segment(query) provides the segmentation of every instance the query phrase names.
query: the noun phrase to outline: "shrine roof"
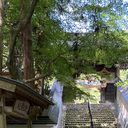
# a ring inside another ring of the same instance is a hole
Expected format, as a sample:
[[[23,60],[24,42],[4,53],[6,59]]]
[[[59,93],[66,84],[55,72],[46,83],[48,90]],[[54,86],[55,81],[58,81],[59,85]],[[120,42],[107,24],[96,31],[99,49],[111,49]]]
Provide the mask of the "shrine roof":
[[[50,100],[36,92],[36,91],[27,85],[24,84],[24,83],[17,81],[16,80],[1,76],[0,77],[0,81],[2,81],[16,85],[16,89],[18,86],[18,89],[24,89],[21,91],[25,91],[28,92],[28,93],[33,95],[35,97],[41,101],[43,101],[48,104],[50,105],[54,105],[54,103],[50,101]]]

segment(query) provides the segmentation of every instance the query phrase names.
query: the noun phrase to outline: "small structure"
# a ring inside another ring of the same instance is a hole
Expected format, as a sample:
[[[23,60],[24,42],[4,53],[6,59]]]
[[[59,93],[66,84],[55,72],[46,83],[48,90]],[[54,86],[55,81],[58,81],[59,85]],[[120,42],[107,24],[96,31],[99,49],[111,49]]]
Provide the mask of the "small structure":
[[[108,79],[109,78],[102,78],[101,83],[93,82],[93,80],[84,80],[84,82],[76,82],[80,85],[85,87],[86,88],[90,89],[95,87],[96,88],[100,91],[101,95],[100,99],[101,99],[100,103],[114,103],[116,98],[116,92],[117,88],[115,85],[114,87],[115,79],[118,75],[118,71],[119,72],[117,67],[113,66],[110,68],[105,68],[105,66],[103,65],[96,65],[95,68],[97,72],[102,73],[105,75],[110,75],[112,76]]]
[[[5,116],[10,117],[16,120],[26,120],[27,124],[27,128],[32,128],[32,120],[36,120],[39,115],[40,111],[38,111],[44,109],[42,108],[48,109],[49,105],[54,105],[54,103],[50,101],[46,98],[43,96],[39,94],[34,90],[28,86],[20,82],[16,81],[15,80],[0,76],[0,128],[6,128],[6,118],[7,120],[9,119]]]
[[[116,93],[117,87],[114,86],[115,80],[115,79],[118,75],[118,68],[114,65],[110,68],[105,68],[105,66],[103,65],[96,65],[95,69],[96,69],[97,72],[102,73],[105,75],[111,75],[111,78],[107,79],[109,78],[106,78],[107,81],[105,82],[106,81],[102,81],[106,83],[104,83],[105,85],[103,86],[102,84],[101,89],[101,101],[99,102],[104,103],[114,103],[116,99]]]
[[[110,75],[112,73],[108,71],[107,72],[106,68],[102,68],[104,69],[102,70],[98,73],[102,73],[106,75]]]

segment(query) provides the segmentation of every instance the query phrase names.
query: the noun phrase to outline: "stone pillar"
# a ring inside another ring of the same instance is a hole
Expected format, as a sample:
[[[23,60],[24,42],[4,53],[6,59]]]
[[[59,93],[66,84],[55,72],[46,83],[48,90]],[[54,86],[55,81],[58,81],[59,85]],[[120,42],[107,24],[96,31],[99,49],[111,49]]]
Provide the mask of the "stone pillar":
[[[6,128],[6,116],[3,111],[4,109],[4,96],[2,94],[0,97],[0,128]]]

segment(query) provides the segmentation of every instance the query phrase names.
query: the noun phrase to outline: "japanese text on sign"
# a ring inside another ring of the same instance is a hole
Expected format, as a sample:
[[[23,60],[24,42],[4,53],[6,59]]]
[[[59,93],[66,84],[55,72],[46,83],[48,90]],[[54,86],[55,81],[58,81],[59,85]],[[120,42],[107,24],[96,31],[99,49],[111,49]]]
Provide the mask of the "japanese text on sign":
[[[14,107],[14,111],[21,114],[26,115],[28,111],[30,104],[29,106],[29,102],[18,100],[17,99]]]

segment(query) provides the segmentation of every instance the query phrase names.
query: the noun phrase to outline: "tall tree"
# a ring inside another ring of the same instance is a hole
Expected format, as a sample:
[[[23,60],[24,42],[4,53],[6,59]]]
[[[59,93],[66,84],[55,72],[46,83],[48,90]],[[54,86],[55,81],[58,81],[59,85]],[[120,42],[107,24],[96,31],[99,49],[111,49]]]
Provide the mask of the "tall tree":
[[[4,9],[3,4],[4,6],[3,0],[0,0],[0,75],[2,75],[2,61],[3,47],[3,15]]]
[[[19,10],[21,3],[14,0],[5,0],[10,3],[9,8],[7,11],[5,19],[7,23],[11,21],[11,27],[5,26],[5,30],[7,31],[11,29],[11,37],[10,41],[6,41],[10,43],[8,62],[8,67],[10,72],[11,78],[15,79],[19,79],[15,73],[13,54],[14,54],[14,46],[18,45],[21,46],[20,36],[19,35],[22,30],[25,29],[32,19],[32,30],[33,50],[34,58],[35,70],[39,71],[40,76],[35,78],[25,80],[26,83],[50,76],[52,74],[61,81],[64,85],[75,84],[75,82],[72,82],[72,76],[75,71],[86,73],[95,73],[94,68],[91,64],[95,63],[104,64],[107,66],[111,66],[113,63],[118,62],[124,61],[124,58],[127,54],[128,44],[127,46],[127,41],[124,37],[124,35],[121,30],[117,31],[115,19],[113,19],[117,16],[113,12],[111,6],[115,4],[107,4],[103,7],[101,3],[87,3],[85,2],[79,3],[68,0],[60,0],[62,1],[54,0],[48,0],[38,1],[36,8],[35,8],[35,4],[30,4],[29,10],[35,9],[35,12],[28,10],[27,15],[30,11],[32,16],[28,15],[22,20]],[[90,29],[86,33],[83,29],[79,28],[80,24],[83,27]],[[18,4],[18,9],[14,7]],[[80,32],[82,34],[76,34]],[[7,40],[7,37],[3,39]],[[26,11],[24,14],[26,15]],[[20,17],[19,19],[16,17]]]
[[[32,38],[32,30],[31,19],[30,21],[25,29],[22,30],[21,35],[22,44],[23,58],[23,64],[24,76],[24,80],[30,79],[35,77],[34,74],[34,66],[33,53]],[[27,0],[23,0],[22,2],[21,9],[21,13],[22,19],[21,17],[22,21],[24,19],[26,15],[25,16],[26,11],[30,6],[30,2],[31,4],[30,0],[29,1]],[[35,89],[34,80],[33,82],[27,83],[31,88]]]
[[[33,0],[31,3],[31,5],[27,13],[26,17],[22,20],[20,20],[18,24],[14,27],[11,29],[10,34],[9,50],[8,63],[8,67],[10,75],[11,78],[14,79],[18,80],[19,78],[20,77],[16,75],[16,73],[14,65],[14,48],[16,44],[16,40],[19,33],[25,28],[26,28],[26,27],[29,23],[33,14],[36,4],[38,0]]]

